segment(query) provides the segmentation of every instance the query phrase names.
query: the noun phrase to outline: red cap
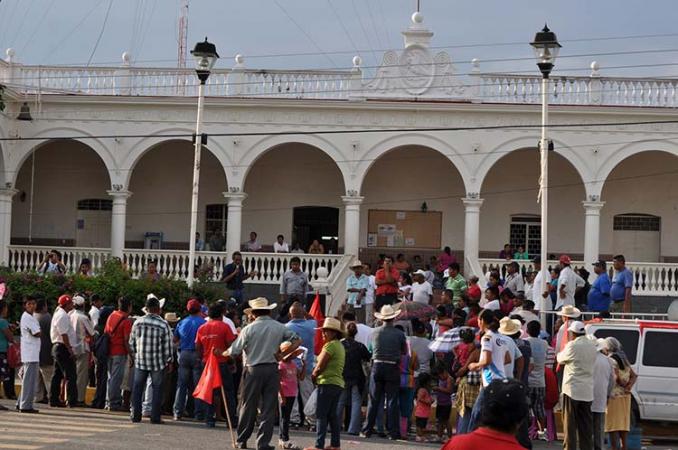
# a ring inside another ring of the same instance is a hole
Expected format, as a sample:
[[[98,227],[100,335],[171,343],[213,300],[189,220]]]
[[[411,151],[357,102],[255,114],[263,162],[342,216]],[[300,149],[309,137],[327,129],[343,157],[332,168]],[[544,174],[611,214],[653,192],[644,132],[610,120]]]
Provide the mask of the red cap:
[[[63,306],[62,307],[72,302],[72,300],[71,296],[64,294],[65,295],[61,295],[58,299],[58,302],[59,306]]]
[[[564,254],[560,256],[559,260],[561,264],[571,264],[571,260],[569,256]]]
[[[188,312],[193,313],[199,312],[201,309],[201,305],[199,301],[195,299],[190,299],[187,303],[187,304],[186,308]]]

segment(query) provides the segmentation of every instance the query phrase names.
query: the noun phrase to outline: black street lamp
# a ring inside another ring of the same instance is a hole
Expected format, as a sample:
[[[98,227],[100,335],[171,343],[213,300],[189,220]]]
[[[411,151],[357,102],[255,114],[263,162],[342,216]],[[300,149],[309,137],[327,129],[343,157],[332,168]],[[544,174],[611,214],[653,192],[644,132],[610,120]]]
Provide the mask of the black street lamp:
[[[561,47],[557,40],[556,34],[545,25],[543,29],[535,34],[534,41],[530,43],[534,50],[537,61],[537,64],[544,78],[548,78],[551,71],[552,70]]]
[[[210,74],[211,70],[214,66],[219,56],[216,50],[216,46],[209,42],[206,37],[204,42],[198,42],[195,46],[191,53],[194,58],[196,67],[196,73],[202,84],[204,85]]]

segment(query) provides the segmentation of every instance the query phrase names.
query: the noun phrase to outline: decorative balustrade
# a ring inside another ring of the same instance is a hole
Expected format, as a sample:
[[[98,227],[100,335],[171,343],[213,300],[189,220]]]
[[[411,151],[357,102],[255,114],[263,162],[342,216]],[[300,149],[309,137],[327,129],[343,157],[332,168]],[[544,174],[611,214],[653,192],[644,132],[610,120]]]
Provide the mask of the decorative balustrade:
[[[68,273],[73,273],[77,271],[82,260],[86,258],[90,260],[92,264],[92,270],[96,272],[103,264],[106,259],[110,257],[110,249],[98,248],[90,248],[62,247],[58,248],[43,246],[10,246],[8,265],[12,270],[19,272],[24,272],[37,271],[40,266],[50,252],[55,249],[61,252],[62,256],[62,261],[65,266]]]
[[[326,267],[331,278],[334,269],[343,259],[343,255],[335,255],[256,253],[243,252],[243,265],[246,272],[257,272],[246,283],[265,284],[275,284],[279,283],[285,271],[289,269],[291,257],[298,256],[301,260],[301,269],[306,272],[310,280],[317,279],[317,270],[321,267]],[[91,260],[94,274],[100,269],[106,259],[110,258],[110,249],[65,247],[29,246],[9,246],[9,267],[13,270],[23,272],[36,271],[49,252],[54,249],[62,252],[62,261],[65,265],[68,273],[76,272],[82,259],[87,258]],[[163,276],[175,279],[185,279],[188,273],[188,250],[124,249],[122,261],[133,278],[139,277],[146,271],[149,262],[155,261],[157,271]],[[196,265],[199,267],[197,277],[209,281],[217,281],[221,279],[224,267],[230,260],[225,252],[196,252]]]
[[[31,94],[42,93],[98,95],[159,96],[197,96],[198,81],[191,69],[131,67],[127,64],[117,67],[32,66],[0,61],[0,81],[21,93]],[[208,80],[206,95],[216,97],[227,96],[308,99],[338,99],[384,97],[404,98],[401,91],[385,91],[373,80],[363,79],[360,67],[356,66],[351,70],[264,70],[248,69],[239,63],[232,69],[215,69]],[[601,77],[598,66],[594,62],[590,76],[551,76],[550,103],[557,105],[598,105],[672,108],[678,106],[678,79]],[[541,76],[494,73],[482,73],[476,69],[465,81],[460,79],[459,90],[439,96],[482,103],[540,104],[541,100]]]
[[[665,296],[678,296],[678,264],[669,263],[627,262],[625,266],[634,273],[634,283],[633,294],[638,295]],[[484,273],[494,270],[499,270],[503,278],[506,274],[506,265],[511,262],[503,259],[480,259],[479,262]],[[519,265],[522,274],[534,269],[531,260],[515,260]],[[586,267],[590,271],[590,264],[586,264],[582,261],[572,261],[572,268]],[[611,278],[614,274],[613,263],[608,261],[607,267]],[[559,262],[555,260],[551,260],[547,262],[549,268],[555,267]]]

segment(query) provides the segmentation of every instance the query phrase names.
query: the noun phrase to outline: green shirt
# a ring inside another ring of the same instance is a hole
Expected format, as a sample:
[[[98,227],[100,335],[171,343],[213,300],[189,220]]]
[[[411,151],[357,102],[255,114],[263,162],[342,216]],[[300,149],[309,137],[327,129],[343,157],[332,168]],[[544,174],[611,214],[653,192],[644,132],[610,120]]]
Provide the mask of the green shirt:
[[[4,333],[4,330],[9,328],[9,323],[6,319],[2,318],[0,318],[0,353],[7,353],[8,349],[8,341]]]
[[[529,255],[527,251],[523,252],[524,253],[516,252],[514,255],[514,259],[517,260],[527,260],[529,259]]]
[[[319,385],[323,384],[334,385],[344,388],[345,386],[343,376],[343,372],[345,361],[345,350],[339,339],[335,339],[327,343],[323,347],[323,351],[327,353],[330,357],[329,361],[325,368],[317,378],[317,384]]]
[[[467,282],[461,274],[457,274],[454,278],[450,277],[446,283],[446,288],[452,291],[453,295],[453,300],[457,301],[461,298],[462,294],[467,291]]]

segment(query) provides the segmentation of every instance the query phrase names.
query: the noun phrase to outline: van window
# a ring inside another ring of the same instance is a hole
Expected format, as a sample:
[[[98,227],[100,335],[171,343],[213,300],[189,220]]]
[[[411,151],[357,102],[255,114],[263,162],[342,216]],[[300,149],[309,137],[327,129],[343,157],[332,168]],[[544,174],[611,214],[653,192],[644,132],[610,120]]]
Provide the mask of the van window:
[[[597,338],[601,338],[614,337],[619,340],[631,364],[635,364],[637,358],[639,334],[637,330],[621,329],[615,329],[603,328],[595,331],[594,334]]]
[[[678,333],[651,331],[646,331],[645,342],[645,349],[643,357],[643,365],[648,366],[678,368],[678,354],[675,350],[678,346]],[[665,349],[662,351],[657,349]]]

